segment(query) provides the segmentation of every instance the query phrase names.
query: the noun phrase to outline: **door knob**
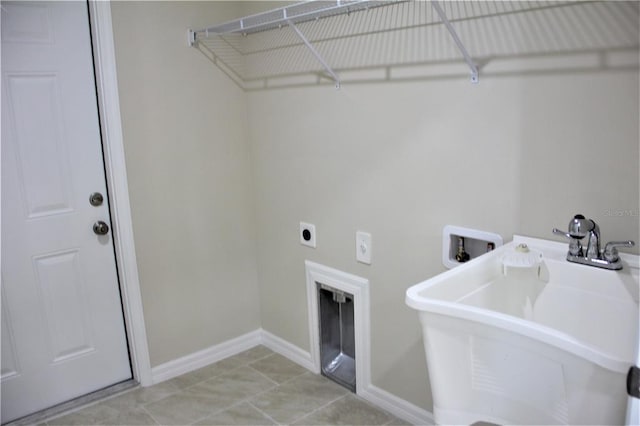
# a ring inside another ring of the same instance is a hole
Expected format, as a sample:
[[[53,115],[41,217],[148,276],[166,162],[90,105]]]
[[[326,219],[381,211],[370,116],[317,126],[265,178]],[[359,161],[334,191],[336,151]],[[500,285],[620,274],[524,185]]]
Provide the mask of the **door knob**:
[[[108,233],[109,229],[108,225],[104,222],[102,221],[98,221],[94,223],[93,228],[94,233],[98,235],[104,235]]]
[[[101,193],[97,192],[90,194],[90,196],[89,201],[92,206],[99,206],[103,204],[104,199]]]

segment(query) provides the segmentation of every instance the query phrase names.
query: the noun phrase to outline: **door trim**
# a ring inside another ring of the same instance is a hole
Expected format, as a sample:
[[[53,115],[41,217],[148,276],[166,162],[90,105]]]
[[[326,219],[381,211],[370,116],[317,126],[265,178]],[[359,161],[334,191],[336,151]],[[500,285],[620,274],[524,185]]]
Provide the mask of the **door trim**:
[[[134,379],[143,386],[153,385],[143,310],[136,257],[127,180],[120,111],[113,32],[110,1],[98,0],[89,0],[89,18],[91,24],[98,104],[100,118],[104,158],[115,251],[122,297],[123,309]]]

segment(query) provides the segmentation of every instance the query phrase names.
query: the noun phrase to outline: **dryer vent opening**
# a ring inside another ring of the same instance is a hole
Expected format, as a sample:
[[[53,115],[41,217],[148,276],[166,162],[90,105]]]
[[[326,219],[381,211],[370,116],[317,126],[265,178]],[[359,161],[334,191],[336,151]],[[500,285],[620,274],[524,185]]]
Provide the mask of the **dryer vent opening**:
[[[320,348],[321,374],[355,393],[356,390],[356,362],[354,324],[354,296],[350,294],[317,282]]]

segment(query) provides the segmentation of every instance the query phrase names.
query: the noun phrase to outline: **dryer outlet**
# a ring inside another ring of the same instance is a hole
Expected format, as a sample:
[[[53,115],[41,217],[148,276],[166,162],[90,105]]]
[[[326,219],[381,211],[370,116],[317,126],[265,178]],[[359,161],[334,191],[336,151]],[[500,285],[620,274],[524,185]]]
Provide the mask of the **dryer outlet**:
[[[299,231],[300,242],[301,244],[312,248],[316,248],[316,234],[315,225],[303,222],[300,222]]]

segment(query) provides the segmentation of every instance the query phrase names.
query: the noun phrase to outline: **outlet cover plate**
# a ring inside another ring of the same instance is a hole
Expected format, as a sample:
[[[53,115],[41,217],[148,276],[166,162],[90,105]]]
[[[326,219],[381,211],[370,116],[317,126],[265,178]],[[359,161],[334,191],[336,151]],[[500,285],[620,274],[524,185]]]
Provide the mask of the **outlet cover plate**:
[[[300,242],[301,244],[312,248],[316,248],[316,234],[315,225],[303,222],[300,222],[299,233]]]
[[[357,261],[366,264],[371,264],[372,246],[372,239],[371,234],[361,231],[356,231],[356,257]]]

